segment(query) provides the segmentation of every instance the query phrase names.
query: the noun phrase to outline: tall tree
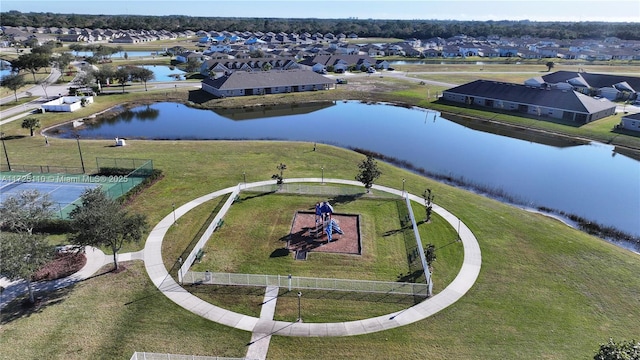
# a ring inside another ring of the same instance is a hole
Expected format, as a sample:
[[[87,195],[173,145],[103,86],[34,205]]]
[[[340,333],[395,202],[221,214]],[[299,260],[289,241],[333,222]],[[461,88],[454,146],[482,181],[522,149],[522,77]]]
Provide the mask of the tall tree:
[[[201,66],[201,62],[198,59],[194,58],[190,58],[187,61],[186,65],[185,63],[185,70],[188,72],[195,72],[199,71]]]
[[[0,233],[0,268],[1,274],[11,280],[25,279],[29,294],[29,299],[32,304],[35,301],[31,278],[34,273],[53,258],[54,254],[54,248],[51,244],[50,246],[44,235],[35,234],[24,232],[12,233],[4,231]]]
[[[131,70],[131,78],[134,80],[142,81],[145,87],[145,91],[148,91],[147,86],[147,82],[154,79],[155,75],[152,70],[142,67],[136,67]]]
[[[76,56],[80,55],[79,54],[79,52],[86,50],[85,49],[84,45],[80,44],[73,43],[75,44],[69,44],[69,49],[75,52],[76,52]]]
[[[40,123],[39,119],[31,117],[24,119],[21,125],[22,128],[31,130],[30,131],[30,136],[34,136],[34,129],[36,128],[40,128]]]
[[[53,203],[47,193],[41,193],[36,190],[21,191],[18,195],[11,196],[5,199],[0,207],[0,222],[3,227],[15,232],[25,232],[31,234],[36,226],[43,221],[52,217],[54,212],[52,207]]]
[[[548,69],[547,71],[549,72],[555,67],[555,63],[552,61],[550,61],[545,64]]]
[[[124,89],[126,85],[126,83],[130,80],[131,76],[131,73],[129,68],[125,67],[120,67],[115,71],[114,76],[114,77],[122,87],[122,93],[124,93]]]
[[[17,94],[17,90],[21,88],[25,83],[23,75],[20,75],[16,73],[12,73],[3,77],[0,81],[0,86],[8,88],[14,92],[15,101],[18,102]]]
[[[62,78],[64,78],[65,70],[70,65],[73,60],[73,56],[69,53],[65,52],[61,54],[55,59],[56,68],[57,67],[61,73]]]
[[[73,244],[95,246],[95,247],[106,246],[112,250],[115,270],[118,270],[117,254],[125,243],[133,242],[138,243],[142,238],[148,228],[146,217],[140,214],[131,214],[116,200],[109,198],[100,187],[86,190],[81,197],[82,206],[75,209],[70,214],[73,233],[68,237]]]
[[[381,175],[381,171],[378,168],[376,160],[371,155],[367,155],[365,159],[358,165],[360,172],[355,178],[355,180],[360,181],[365,187],[368,193],[373,185],[374,181]]]
[[[51,83],[50,83],[48,79],[45,78],[45,79],[38,80],[37,83],[38,84],[41,86],[45,94],[45,98],[48,99],[48,96],[47,89]]]
[[[103,65],[99,70],[95,71],[89,71],[94,78],[96,82],[103,86],[107,85],[114,77],[115,72],[112,66],[108,65]]]
[[[19,56],[12,64],[12,68],[16,69],[28,71],[32,73],[34,83],[36,83],[36,79],[35,74],[42,68],[48,67],[51,61],[51,56],[45,53],[30,53]]]

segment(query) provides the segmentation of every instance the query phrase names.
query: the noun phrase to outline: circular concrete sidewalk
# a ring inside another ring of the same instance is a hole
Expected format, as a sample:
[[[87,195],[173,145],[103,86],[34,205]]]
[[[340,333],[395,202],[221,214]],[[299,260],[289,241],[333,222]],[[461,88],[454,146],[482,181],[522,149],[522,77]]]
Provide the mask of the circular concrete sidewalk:
[[[481,251],[476,238],[466,225],[448,211],[434,204],[432,209],[442,217],[455,229],[459,229],[459,234],[464,250],[464,258],[462,266],[457,276],[444,290],[420,303],[403,310],[377,317],[348,322],[322,323],[285,322],[258,318],[230,311],[211,304],[196,297],[180,286],[169,274],[162,260],[161,250],[163,238],[174,221],[174,214],[170,213],[157,224],[148,236],[144,250],[145,267],[153,283],[170,299],[187,310],[210,320],[239,329],[258,333],[289,336],[347,336],[371,333],[406,325],[426,318],[451,305],[463,296],[473,285],[479,275],[481,264]],[[175,210],[175,218],[177,219],[200,204],[222,195],[232,192],[238,188],[247,189],[273,184],[273,180],[242,184],[214,192],[188,202]],[[298,178],[296,179],[286,179],[284,183],[333,183],[362,186],[360,182],[338,179]],[[374,189],[402,196],[402,191],[381,186],[373,185]],[[407,193],[411,201],[422,202],[423,198]]]

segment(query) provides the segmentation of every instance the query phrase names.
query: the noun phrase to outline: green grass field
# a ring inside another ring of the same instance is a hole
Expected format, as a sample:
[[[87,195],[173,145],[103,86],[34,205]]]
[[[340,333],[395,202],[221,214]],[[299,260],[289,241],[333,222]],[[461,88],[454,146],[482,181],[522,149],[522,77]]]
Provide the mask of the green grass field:
[[[342,359],[382,358],[423,359],[591,359],[602,342],[637,338],[640,333],[640,256],[569,227],[553,219],[527,212],[380,162],[383,175],[376,183],[396,188],[406,178],[406,190],[419,195],[428,187],[437,195],[436,202],[463,220],[478,238],[484,259],[477,283],[460,301],[430,318],[402,327],[370,335],[336,338],[310,338],[272,337],[268,359],[324,359],[330,353]],[[43,294],[43,304],[34,312],[25,312],[17,301],[0,315],[0,359],[128,359],[134,351],[243,357],[251,334],[203,320],[170,302],[152,286],[141,263],[131,263],[123,273],[100,275],[54,294]],[[311,144],[298,142],[168,141],[129,140],[126,147],[111,148],[112,141],[80,140],[86,163],[97,157],[113,157],[153,159],[155,167],[163,170],[164,178],[135,199],[128,208],[147,215],[152,226],[172,212],[172,204],[179,205],[203,195],[242,182],[244,171],[248,182],[270,179],[279,163],[286,163],[285,178],[318,177],[322,165],[334,164],[324,177],[353,179],[363,155],[323,144],[313,153]],[[461,110],[425,100],[426,87],[406,81],[362,78],[336,91],[242,99],[210,100],[197,104],[204,107],[346,98],[395,101],[456,112]],[[7,150],[13,164],[80,166],[76,141],[51,138],[47,148],[41,136],[30,137],[17,121],[3,126]],[[303,308],[305,321],[336,321],[389,312],[409,306],[404,299],[382,300],[374,298],[323,301],[323,294],[305,294]],[[422,240],[441,248],[433,268],[437,288],[453,280],[461,262],[458,245],[448,245],[455,230],[436,221],[420,228]],[[181,218],[178,225],[169,230],[162,249],[167,269],[171,267],[219,204],[212,199]],[[86,116],[103,109],[133,101],[177,99],[185,102],[194,95],[181,91],[174,93],[147,92],[97,97],[96,103],[73,114],[37,114],[44,127]],[[194,289],[197,295],[246,314],[257,316],[264,293],[253,288],[236,293],[224,288]],[[600,121],[578,129],[545,122],[541,128],[577,136],[592,135],[596,138],[622,140],[638,148],[639,138],[612,134]],[[296,317],[297,297],[283,292],[278,301],[276,318],[288,322]],[[251,261],[238,262],[231,256],[224,264],[239,271],[259,270],[262,265]],[[501,122],[535,125],[532,120],[499,115]],[[406,272],[406,263],[387,265],[382,273]],[[131,244],[122,251],[139,251],[144,244]],[[489,117],[494,115],[469,109],[468,114]],[[420,205],[414,205],[414,214],[421,214]],[[221,231],[231,228],[235,221],[225,224]],[[204,259],[215,259],[213,250]],[[215,241],[211,245],[228,251]],[[50,241],[60,243],[60,235]]]
[[[482,269],[477,283],[459,302],[430,318],[411,325],[371,335],[341,338],[295,338],[273,337],[269,351],[269,359],[302,359],[323,358],[328,347],[342,358],[391,358],[424,359],[547,358],[552,359],[589,358],[607,338],[630,339],[640,333],[640,256],[566,226],[555,220],[514,208],[462,190],[456,189],[381,163],[382,176],[377,183],[391,187],[405,177],[408,191],[418,194],[430,187],[437,196],[437,203],[462,219],[479,239],[483,257]],[[126,272],[95,277],[57,295],[48,295],[50,300],[35,313],[14,315],[3,311],[0,347],[11,359],[50,358],[68,359],[103,358],[129,358],[134,351],[243,356],[250,334],[224,327],[199,319],[172,304],[154,289],[139,265],[131,265]],[[130,205],[131,210],[147,214],[152,225],[171,212],[172,206],[240,182],[245,170],[248,182],[269,179],[280,162],[286,163],[285,178],[318,176],[317,169],[329,162],[335,165],[326,177],[353,179],[362,156],[343,149],[322,145],[313,153],[311,144],[294,142],[150,141],[131,140],[125,148],[112,148],[109,141],[84,140],[82,144],[85,158],[101,157],[152,158],[156,167],[163,170],[166,177],[148,189]],[[70,166],[78,162],[76,141],[54,139],[48,148],[35,136],[7,140],[8,153],[16,163],[54,163]],[[170,238],[184,243],[164,245],[175,254],[187,244],[216,205],[211,203],[188,221],[181,219]],[[309,296],[308,321],[329,321],[335,318],[349,318],[351,306],[363,305],[357,301],[350,302],[330,316],[323,315],[327,309],[322,302]],[[276,315],[283,320],[295,317],[296,298],[283,296]],[[263,294],[256,292],[243,299],[245,311],[253,315]],[[371,301],[370,313],[407,306]],[[231,302],[234,295],[219,296],[215,293],[202,295]],[[443,233],[447,243],[453,231],[448,226]],[[254,264],[235,264],[240,269],[251,269]],[[143,245],[132,245],[124,251],[139,250]],[[440,258],[435,263],[435,275],[439,274]]]

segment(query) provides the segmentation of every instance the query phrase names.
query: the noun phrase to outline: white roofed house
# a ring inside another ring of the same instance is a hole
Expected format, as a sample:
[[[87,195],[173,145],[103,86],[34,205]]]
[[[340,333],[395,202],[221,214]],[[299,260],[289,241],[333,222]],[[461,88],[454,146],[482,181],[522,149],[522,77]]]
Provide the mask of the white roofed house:
[[[181,53],[176,56],[176,61],[182,63],[187,63],[190,59],[194,59],[198,61],[199,62],[203,62],[208,59],[208,57],[202,53],[198,52],[191,51],[188,51]]]
[[[334,81],[312,71],[300,70],[292,70],[286,71],[282,70],[270,71],[257,71],[253,72],[239,71],[215,79],[209,78],[202,81],[202,90],[203,90],[217,97],[230,97],[256,95],[263,95],[283,93],[296,92],[327,90],[335,87]]]
[[[623,116],[620,123],[617,127],[619,129],[623,129],[628,130],[635,131],[640,133],[640,113],[633,113],[635,114],[631,114]]]

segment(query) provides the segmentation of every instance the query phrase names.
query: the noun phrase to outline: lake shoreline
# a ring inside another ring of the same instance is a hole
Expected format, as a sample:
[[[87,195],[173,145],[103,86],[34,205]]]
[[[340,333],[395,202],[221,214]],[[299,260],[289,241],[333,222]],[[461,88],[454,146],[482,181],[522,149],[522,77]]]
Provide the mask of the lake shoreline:
[[[505,124],[498,122],[492,122],[487,119],[445,112],[448,120],[473,129],[499,135],[558,147],[583,145],[591,142],[593,140],[584,139],[537,129],[532,129],[511,124]],[[523,202],[500,189],[490,188],[481,184],[475,184],[465,179],[457,179],[441,174],[424,173],[417,170],[415,166],[405,161],[391,158],[383,154],[376,154],[377,158],[391,163],[402,168],[436,180],[486,196],[514,206],[522,206]],[[559,210],[539,207],[538,210],[543,211],[548,214],[560,216],[580,225],[580,230],[604,239],[623,240],[638,242],[637,236],[628,234],[610,227],[600,225],[596,222],[563,212]],[[236,110],[246,112],[254,112],[257,108],[261,112],[267,109],[306,107],[310,104],[326,103],[326,100],[300,103],[264,104],[257,104],[234,108],[207,107],[195,106],[191,102],[172,99],[168,102],[181,104],[199,110],[224,110],[224,112],[232,112]],[[149,100],[140,99],[106,109],[83,119],[80,119],[88,123],[116,115],[121,112],[137,106],[146,105],[164,101],[155,99]],[[433,110],[402,103],[372,101],[359,101],[368,104],[381,104],[415,109],[421,111],[429,112]],[[42,132],[56,136],[51,129],[69,123],[67,122],[43,129]],[[205,140],[223,140],[246,141],[256,139],[228,139],[201,139]],[[368,149],[354,149],[347,146],[342,147],[360,152],[369,152]],[[498,131],[488,131],[487,128],[495,129],[497,126]],[[131,137],[131,139],[138,138],[148,140],[150,138],[136,137]],[[193,139],[185,138],[172,140],[195,140]],[[352,100],[341,100],[345,102],[351,101],[359,102]],[[266,137],[264,140],[273,140]]]

